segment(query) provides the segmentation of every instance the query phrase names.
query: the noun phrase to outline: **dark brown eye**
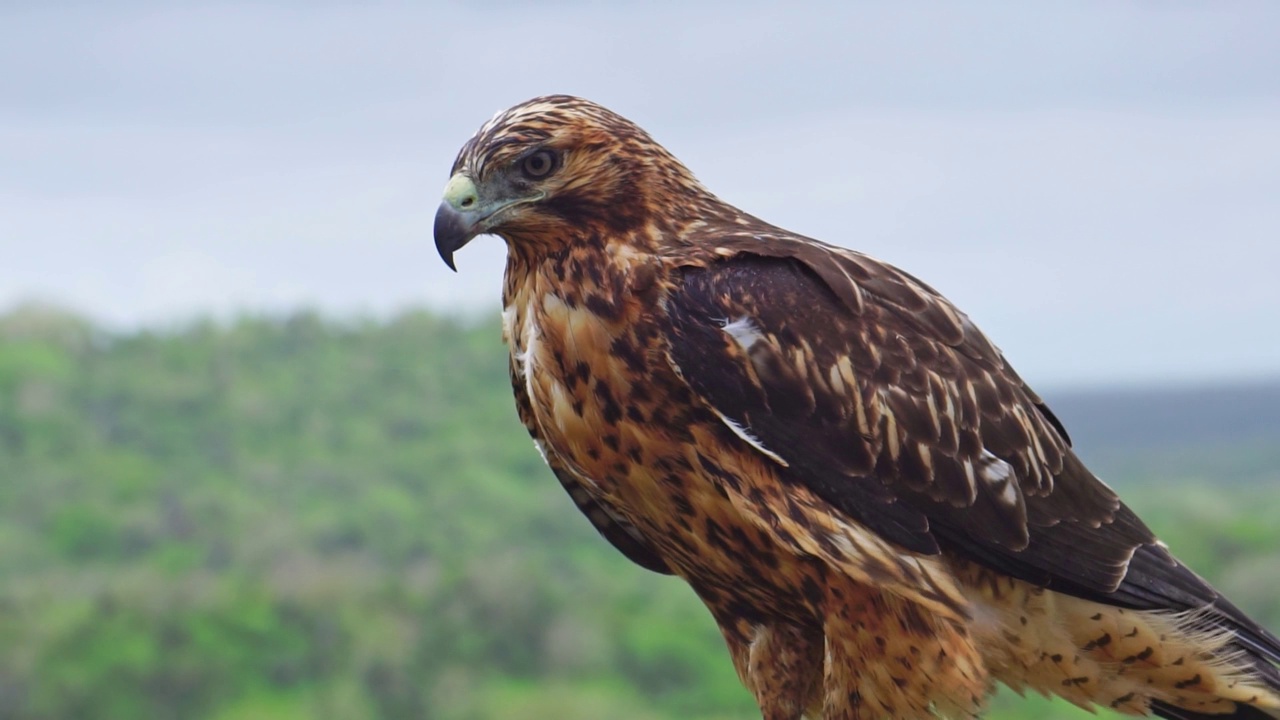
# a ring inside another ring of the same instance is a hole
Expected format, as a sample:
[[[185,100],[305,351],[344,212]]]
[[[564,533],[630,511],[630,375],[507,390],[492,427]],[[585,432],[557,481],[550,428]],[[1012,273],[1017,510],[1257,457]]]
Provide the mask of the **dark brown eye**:
[[[555,170],[558,163],[558,156],[550,150],[540,150],[525,157],[521,164],[522,173],[527,177],[533,179],[539,179],[545,177]]]

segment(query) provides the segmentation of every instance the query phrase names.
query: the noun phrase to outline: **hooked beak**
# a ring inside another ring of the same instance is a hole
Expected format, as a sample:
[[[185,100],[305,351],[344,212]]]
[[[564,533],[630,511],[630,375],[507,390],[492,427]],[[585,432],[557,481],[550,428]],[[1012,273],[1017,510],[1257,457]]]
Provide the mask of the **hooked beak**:
[[[443,200],[436,213],[433,230],[436,247],[442,259],[448,267],[456,272],[456,268],[453,258],[454,253],[465,245],[480,232],[481,223],[492,213],[481,211],[478,194],[474,183],[467,175],[459,174],[452,177],[446,186]]]

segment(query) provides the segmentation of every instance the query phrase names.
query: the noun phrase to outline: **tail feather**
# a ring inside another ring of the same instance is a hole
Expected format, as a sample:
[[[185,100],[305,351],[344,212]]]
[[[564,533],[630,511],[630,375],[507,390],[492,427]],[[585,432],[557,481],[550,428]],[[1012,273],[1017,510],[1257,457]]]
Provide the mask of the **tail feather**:
[[[1270,709],[1271,714],[1280,711],[1280,693],[1272,681],[1276,668],[1239,641],[1237,630],[1224,622],[1216,609],[1170,613],[1125,610],[1073,598],[1058,598],[1059,616],[1083,654],[1099,663],[1101,675],[1115,689],[1125,689],[1126,683],[1156,714],[1178,712],[1192,719],[1209,717],[1228,718],[1275,717],[1261,710],[1262,716],[1245,708],[1255,705]]]
[[[1027,688],[1061,697],[1084,708],[1107,707],[1128,715],[1156,715],[1171,720],[1280,720],[1280,671],[1271,660],[1280,654],[1280,642],[1224,600],[1178,611],[1142,610],[1120,607],[1040,588],[970,566],[959,566],[958,573],[974,608],[973,633],[994,676],[1017,691]]]
[[[1234,713],[1211,715],[1198,713],[1159,701],[1153,702],[1151,709],[1156,716],[1174,720],[1280,720],[1280,704],[1275,703],[1280,694],[1280,639],[1250,618],[1220,594],[1202,618],[1208,633],[1225,633],[1228,642],[1218,651],[1220,656],[1230,658],[1231,664],[1241,669],[1241,675],[1252,685],[1273,696],[1263,703],[1266,707],[1236,701]]]

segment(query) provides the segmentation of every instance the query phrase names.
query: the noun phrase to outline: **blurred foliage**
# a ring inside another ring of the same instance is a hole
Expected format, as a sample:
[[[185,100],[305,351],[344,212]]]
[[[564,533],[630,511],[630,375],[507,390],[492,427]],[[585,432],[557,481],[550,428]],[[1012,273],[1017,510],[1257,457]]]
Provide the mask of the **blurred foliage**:
[[[0,318],[0,716],[25,720],[134,718],[236,720],[419,718],[438,720],[736,719],[759,717],[737,680],[710,617],[683,584],[633,567],[593,533],[542,465],[513,413],[498,329],[415,311],[387,321],[330,321],[308,313],[108,335],[71,314],[27,306]],[[1272,519],[1280,494],[1272,463],[1250,462],[1261,470],[1226,494],[1192,478],[1112,477],[1175,550],[1272,626],[1280,625],[1280,601],[1272,590],[1280,571],[1280,526]],[[991,717],[1080,717],[1075,708],[1039,699],[1018,700],[1005,694],[996,699]],[[1143,446],[1144,457],[1195,451],[1182,441],[1177,448]]]

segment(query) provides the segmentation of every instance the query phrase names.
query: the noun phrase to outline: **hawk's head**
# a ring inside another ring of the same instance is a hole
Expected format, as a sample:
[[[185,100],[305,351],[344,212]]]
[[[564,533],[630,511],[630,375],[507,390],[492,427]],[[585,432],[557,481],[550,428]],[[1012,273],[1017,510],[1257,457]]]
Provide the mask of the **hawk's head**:
[[[444,261],[453,269],[453,253],[479,234],[490,233],[504,237],[512,253],[537,256],[591,235],[621,234],[643,225],[661,210],[670,215],[671,200],[706,194],[687,169],[634,123],[588,100],[556,94],[532,99],[497,114],[464,145],[454,163],[434,225],[435,242]]]

